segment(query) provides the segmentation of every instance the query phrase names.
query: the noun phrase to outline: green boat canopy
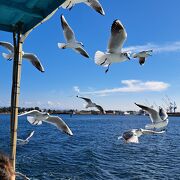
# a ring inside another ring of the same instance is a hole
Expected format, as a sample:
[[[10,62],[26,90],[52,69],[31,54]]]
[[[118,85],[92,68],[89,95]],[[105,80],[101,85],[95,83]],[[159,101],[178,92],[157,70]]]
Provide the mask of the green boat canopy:
[[[56,9],[66,0],[0,0],[0,30],[4,31],[11,32],[15,31],[15,27],[17,23],[22,23],[22,32],[23,34],[30,30],[31,29],[39,23]]]

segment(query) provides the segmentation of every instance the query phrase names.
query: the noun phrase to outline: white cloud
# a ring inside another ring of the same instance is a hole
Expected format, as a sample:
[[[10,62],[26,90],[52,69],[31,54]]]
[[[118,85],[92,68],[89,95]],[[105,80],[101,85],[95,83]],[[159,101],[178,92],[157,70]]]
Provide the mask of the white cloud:
[[[48,106],[52,107],[56,107],[61,106],[61,103],[59,102],[48,101],[47,104]]]
[[[78,86],[74,86],[73,88],[75,92],[80,93],[80,90]]]
[[[144,82],[140,80],[123,80],[120,82],[124,85],[123,87],[107,89],[99,90],[97,91],[81,92],[83,94],[93,94],[100,95],[104,96],[113,93],[119,93],[117,92],[124,93],[126,92],[131,93],[135,93],[149,91],[162,91],[167,89],[170,85],[167,83],[159,81],[148,81]]]
[[[132,51],[130,52],[141,51],[150,49],[154,49],[152,50],[157,53],[168,52],[176,52],[180,51],[180,41],[176,41],[178,42],[173,42],[169,43],[161,44],[148,43],[144,45],[128,46],[130,47],[124,48],[122,49],[125,51]]]

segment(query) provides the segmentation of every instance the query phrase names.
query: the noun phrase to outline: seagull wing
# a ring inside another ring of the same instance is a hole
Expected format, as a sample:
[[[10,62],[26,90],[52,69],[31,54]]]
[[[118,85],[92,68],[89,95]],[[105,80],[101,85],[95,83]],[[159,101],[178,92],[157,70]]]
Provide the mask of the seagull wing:
[[[123,44],[127,37],[127,33],[126,33],[125,29],[122,24],[119,20],[115,20],[112,25],[111,28],[111,36],[109,42],[108,48],[108,52],[112,53],[116,53],[120,51],[121,51]]]
[[[161,117],[160,117],[158,112],[155,110],[149,107],[135,103],[137,106],[144,110],[150,115],[150,120],[151,118],[152,123],[161,122],[162,121]]]
[[[88,103],[92,103],[91,99],[83,97],[77,96],[77,97],[82,99],[86,101]]]
[[[82,55],[87,58],[89,58],[89,56],[87,52],[81,47],[77,48],[74,49],[74,50]]]
[[[63,29],[64,35],[65,38],[67,42],[71,41],[75,41],[75,36],[73,31],[67,22],[64,16],[62,14],[61,17],[61,25]]]
[[[32,131],[28,136],[25,141],[29,141],[30,138],[34,135],[34,131]]]
[[[105,15],[105,13],[103,9],[101,4],[100,4],[98,0],[88,0],[84,2],[86,4],[102,15]]]
[[[11,43],[2,41],[0,41],[0,46],[4,47],[10,51],[12,54],[14,51],[14,47]]]
[[[26,53],[23,55],[23,59],[24,58],[30,61],[33,65],[34,66],[39,70],[39,71],[44,72],[44,69],[40,61],[36,55],[34,54],[28,53]]]
[[[96,108],[103,114],[104,114],[104,110],[100,105],[96,105]]]
[[[40,111],[36,110],[32,110],[18,115],[19,116],[25,116],[23,115],[34,116],[41,115],[42,113]]]
[[[42,121],[37,119],[37,118],[31,116],[27,116],[27,119],[30,124],[35,125],[41,125],[42,123]]]
[[[145,57],[140,57],[139,59],[139,63],[140,65],[144,65],[145,61]]]
[[[65,133],[71,136],[73,135],[72,131],[70,129],[67,125],[60,117],[56,116],[50,116],[48,119],[44,120],[46,122],[51,124],[55,126],[60,130]]]
[[[144,134],[161,134],[165,132],[166,131],[157,131],[149,130],[141,129],[141,132]]]
[[[15,172],[15,175],[20,177],[24,179],[25,180],[30,180],[30,178],[29,178],[25,175],[19,172]]]

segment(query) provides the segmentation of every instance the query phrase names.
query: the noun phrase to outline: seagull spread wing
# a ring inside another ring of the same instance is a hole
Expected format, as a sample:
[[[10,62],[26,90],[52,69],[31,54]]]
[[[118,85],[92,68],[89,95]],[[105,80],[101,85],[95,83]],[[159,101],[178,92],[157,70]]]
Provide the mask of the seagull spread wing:
[[[32,110],[18,115],[19,116],[25,116],[23,115],[34,116],[41,115],[42,113],[40,111],[36,110]]]
[[[144,134],[161,134],[165,132],[166,131],[157,131],[149,130],[141,129],[141,132]]]
[[[113,53],[117,53],[121,51],[123,44],[127,37],[127,34],[123,26],[119,20],[115,20],[112,25],[111,28],[111,36],[109,42],[108,48],[108,52]]]
[[[0,41],[0,46],[4,47],[9,51],[12,53],[14,52],[14,47],[11,43],[2,41]]]
[[[32,131],[25,140],[21,139],[18,139],[16,140],[22,144],[27,144],[28,143],[30,138],[33,136],[34,132],[35,131]]]
[[[105,15],[105,13],[101,5],[98,0],[88,0],[84,2],[86,4],[102,15]]]
[[[28,53],[24,53],[23,58],[28,59],[33,65],[34,66],[39,70],[39,71],[44,72],[44,69],[41,63],[40,62],[40,61],[36,55],[34,54]]]
[[[48,119],[44,120],[44,121],[53,125],[54,125],[63,132],[71,136],[73,135],[72,131],[70,129],[67,125],[60,117],[56,116],[50,116]]]
[[[96,108],[103,114],[104,114],[104,110],[100,105],[96,105]]]
[[[26,139],[26,141],[30,141],[28,140],[34,135],[34,131],[32,131]]]
[[[76,50],[75,51],[79,53],[84,56],[84,57],[89,58],[89,55],[88,54],[83,48],[79,47],[74,49]]]
[[[42,121],[37,119],[37,118],[31,116],[27,116],[27,119],[30,124],[35,125],[41,125],[42,123]]]
[[[146,111],[150,116],[150,118],[153,124],[154,123],[161,122],[162,121],[161,117],[160,117],[158,112],[155,110],[149,107],[135,103],[136,105]]]
[[[65,39],[68,41],[66,42],[75,41],[75,36],[73,31],[67,22],[64,16],[62,14],[61,17],[61,23],[63,30]]]
[[[82,99],[86,101],[88,103],[92,103],[91,99],[83,97],[77,96],[77,97]]]

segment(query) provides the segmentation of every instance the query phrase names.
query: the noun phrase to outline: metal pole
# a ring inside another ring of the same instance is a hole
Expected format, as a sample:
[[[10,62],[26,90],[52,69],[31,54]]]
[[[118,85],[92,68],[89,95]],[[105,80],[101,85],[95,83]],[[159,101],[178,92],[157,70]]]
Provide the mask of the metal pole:
[[[11,101],[11,146],[11,154],[10,156],[13,168],[15,171],[16,157],[16,153],[17,137],[18,119],[18,106],[19,102],[20,86],[21,71],[22,57],[22,49],[21,34],[21,30],[22,24],[18,24],[17,29],[18,30],[13,33],[14,49],[14,53],[13,72],[13,80],[12,84]]]

